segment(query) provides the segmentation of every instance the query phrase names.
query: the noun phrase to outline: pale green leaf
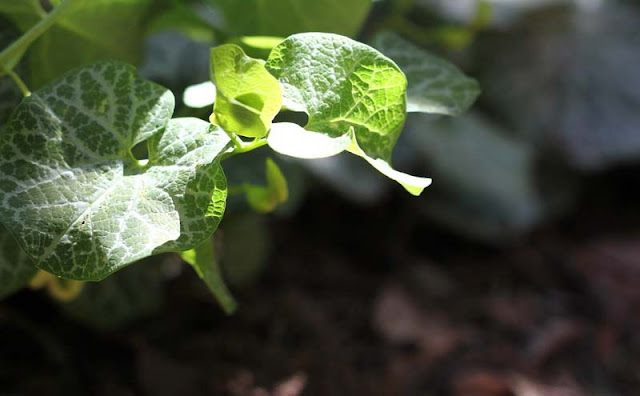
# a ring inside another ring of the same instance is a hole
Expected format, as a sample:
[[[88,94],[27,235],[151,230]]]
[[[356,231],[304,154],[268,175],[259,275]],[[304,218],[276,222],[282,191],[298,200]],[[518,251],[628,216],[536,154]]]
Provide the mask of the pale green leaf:
[[[261,137],[265,135],[271,126],[271,122],[282,106],[282,92],[277,80],[265,69],[263,61],[247,57],[241,48],[232,44],[227,44],[211,49],[211,68],[210,75],[217,88],[216,100],[211,118],[212,123],[220,126],[225,130],[242,136],[255,137]]]
[[[29,259],[10,234],[4,227],[0,225],[0,299],[5,297],[24,287],[35,274],[37,270],[33,262]]]
[[[273,124],[268,136],[268,144],[273,150],[282,154],[307,159],[324,158],[336,155],[342,152],[348,147],[351,142],[351,138],[348,133],[337,137],[332,137],[326,134],[317,132],[309,131],[294,123],[283,122]]]
[[[305,33],[292,36],[275,47],[266,64],[267,68],[278,80],[283,88],[284,103],[287,107],[307,113],[309,119],[304,131],[290,124],[275,128],[269,143],[275,150],[295,156],[314,158],[336,154],[351,143],[351,152],[364,158],[382,173],[403,185],[411,194],[418,194],[430,183],[429,179],[415,178],[393,170],[389,164],[393,148],[402,130],[406,116],[406,77],[394,62],[369,46],[338,35],[319,33]],[[304,143],[321,142],[316,146],[310,147]],[[326,139],[319,138],[315,134],[324,134]],[[284,142],[288,137],[292,143]]]
[[[213,240],[207,239],[196,248],[186,251],[180,253],[182,259],[191,265],[199,276],[205,283],[213,294],[225,312],[225,313],[230,314],[236,310],[237,304],[225,284],[216,258]]]
[[[169,121],[174,105],[173,95],[166,89],[138,77],[132,67],[114,62],[105,62],[79,68],[24,99],[11,117],[0,143],[0,219],[39,268],[64,278],[80,280],[99,280],[132,262],[158,252],[193,248],[209,236],[217,226],[224,209],[227,182],[215,157],[227,148],[228,136],[201,120],[180,119]],[[143,168],[131,155],[132,146],[149,139],[149,162]]]
[[[373,0],[351,0],[347,1],[333,0],[242,0],[209,0],[209,2],[221,9],[225,16],[226,28],[233,35],[286,36],[296,33],[312,31],[319,31],[354,36],[358,33],[368,14]]]
[[[434,55],[393,33],[380,33],[373,39],[372,45],[395,61],[407,76],[408,83],[407,94],[407,111],[452,115],[457,115],[467,110],[481,93],[477,81],[464,75],[456,66]]]

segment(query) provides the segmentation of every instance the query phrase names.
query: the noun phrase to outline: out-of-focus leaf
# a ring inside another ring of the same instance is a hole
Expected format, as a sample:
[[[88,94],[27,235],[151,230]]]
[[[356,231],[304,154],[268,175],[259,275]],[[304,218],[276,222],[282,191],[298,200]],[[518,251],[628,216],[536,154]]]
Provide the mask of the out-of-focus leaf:
[[[457,115],[465,111],[473,104],[480,92],[478,82],[464,75],[456,66],[434,55],[393,33],[384,32],[377,35],[372,41],[372,45],[397,63],[407,77],[407,112],[422,112],[436,114]]]
[[[180,257],[192,266],[200,278],[204,281],[223,309],[228,315],[235,311],[237,304],[225,284],[221,274],[215,252],[213,240],[206,240],[195,248],[187,251],[181,252]]]
[[[435,181],[430,193],[422,198],[421,205],[425,214],[459,233],[478,239],[495,242],[507,240],[537,223],[545,213],[545,204],[537,192],[534,171],[534,156],[530,147],[509,137],[496,126],[475,115],[468,115],[455,118],[443,118],[436,121],[428,116],[416,114],[410,116],[407,125],[407,132],[415,147],[427,161]]]
[[[574,166],[584,170],[598,170],[618,163],[640,160],[640,74],[637,69],[640,64],[640,13],[637,9],[607,2],[596,10],[572,12],[568,10],[549,11],[532,15],[526,24],[521,25],[517,31],[491,36],[482,42],[482,59],[492,59],[482,75],[486,99],[506,120],[519,135],[542,145],[553,143],[563,149]],[[488,65],[484,60],[478,63]]]
[[[247,55],[254,58],[267,59],[272,49],[285,39],[281,37],[265,36],[244,36],[240,37],[236,37],[229,42],[240,46]]]
[[[116,328],[130,321],[155,313],[161,306],[163,298],[163,279],[161,262],[163,255],[142,261],[121,271],[98,283],[91,282],[86,283],[80,295],[69,303],[59,303],[60,307],[70,316],[79,321],[101,329],[111,329]]]
[[[176,31],[181,33],[193,40],[208,43],[212,42],[214,38],[213,28],[193,10],[187,6],[174,1],[173,6],[156,17],[150,24],[146,33],[151,34],[163,31]]]
[[[233,35],[255,35],[286,36],[302,32],[326,32],[352,36],[356,35],[368,14],[373,0],[351,0],[347,1],[325,0],[316,0],[312,1],[304,0],[207,0],[215,7],[219,7],[225,16],[226,30]]]
[[[145,40],[145,62],[139,69],[140,76],[159,82],[175,91],[182,89],[186,86],[209,80],[209,67],[210,45],[194,41],[176,31],[166,31],[153,34]]]
[[[271,241],[265,216],[248,212],[243,214],[226,218],[222,229],[223,247],[221,261],[225,276],[229,284],[240,286],[253,282],[260,274],[265,265],[271,250]]]
[[[15,292],[25,286],[37,271],[35,265],[10,234],[1,224],[0,227],[0,299],[1,299]]]
[[[224,159],[223,166],[228,179],[228,185],[231,190],[236,190],[237,194],[229,194],[225,216],[234,215],[250,211],[243,187],[247,185],[260,186],[265,185],[265,163],[269,157],[273,155],[273,151],[267,148],[264,148]],[[281,156],[276,156],[273,161],[286,177],[288,195],[286,201],[279,203],[272,213],[277,216],[286,216],[294,214],[301,204],[307,190],[307,183],[308,175],[299,162],[292,158]]]
[[[144,22],[152,0],[92,0],[90,1],[77,1],[69,5],[56,23],[36,41],[28,51],[28,56],[31,74],[30,88],[35,89],[75,67],[98,60],[115,59],[135,64],[140,61]],[[39,20],[38,7],[34,6],[27,10],[27,4],[35,4],[35,1],[19,0],[3,0],[0,4],[0,13],[5,3],[11,8],[5,11],[8,15],[16,20],[21,30],[25,31]],[[16,3],[20,4],[19,10],[14,10]]]

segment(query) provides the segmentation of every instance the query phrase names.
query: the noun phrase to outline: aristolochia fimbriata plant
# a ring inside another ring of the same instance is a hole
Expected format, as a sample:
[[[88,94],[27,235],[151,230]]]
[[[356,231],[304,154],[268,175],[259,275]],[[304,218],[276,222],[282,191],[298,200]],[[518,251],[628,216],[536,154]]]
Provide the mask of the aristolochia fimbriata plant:
[[[26,96],[9,117],[0,135],[0,220],[7,230],[0,233],[3,255],[0,261],[0,297],[27,285],[39,269],[56,277],[40,275],[32,282],[55,285],[55,277],[76,281],[98,281],[138,260],[160,253],[177,252],[192,265],[227,310],[233,306],[213,259],[213,247],[210,239],[224,214],[228,188],[223,168],[224,159],[267,145],[280,154],[302,158],[323,158],[347,151],[360,158],[416,196],[432,181],[394,170],[390,164],[392,150],[403,128],[408,110],[454,115],[466,109],[478,94],[477,84],[450,65],[392,34],[378,35],[371,44],[394,58],[397,63],[372,47],[335,34],[309,33],[293,35],[275,45],[266,61],[250,58],[237,45],[227,44],[211,49],[210,74],[217,94],[210,119],[173,118],[174,96],[168,89],[138,76],[133,66],[111,61],[92,63],[73,70],[31,93],[13,69],[21,55],[68,2],[63,2],[40,23],[0,53],[2,73],[11,75]],[[266,212],[287,198],[286,181],[276,164],[267,162],[267,187],[245,185],[244,192],[253,207]],[[306,125],[272,121],[282,111],[304,112],[309,117]],[[133,147],[145,143],[149,158],[135,158]]]

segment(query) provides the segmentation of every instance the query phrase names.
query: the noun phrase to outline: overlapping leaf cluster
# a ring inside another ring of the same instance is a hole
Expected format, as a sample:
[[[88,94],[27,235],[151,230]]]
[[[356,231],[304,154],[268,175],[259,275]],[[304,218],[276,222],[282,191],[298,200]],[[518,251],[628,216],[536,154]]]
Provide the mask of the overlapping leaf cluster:
[[[328,33],[302,33],[283,40],[272,49],[266,61],[248,57],[239,46],[227,43],[211,51],[211,78],[217,92],[210,122],[188,118],[172,119],[174,100],[171,91],[139,77],[133,67],[115,61],[104,61],[74,69],[26,97],[14,111],[0,135],[0,220],[11,235],[0,232],[0,245],[10,247],[21,254],[0,258],[0,298],[26,284],[36,267],[66,279],[93,281],[102,279],[133,262],[162,252],[181,252],[229,311],[234,305],[221,280],[210,239],[225,211],[227,187],[220,160],[268,144],[273,150],[286,155],[303,158],[321,158],[347,151],[360,157],[417,196],[432,180],[408,175],[391,168],[391,154],[405,123],[407,110],[451,114],[465,110],[478,95],[477,85],[454,67],[391,35],[380,36],[373,43],[383,50],[391,48],[397,63],[372,47],[340,35]],[[287,182],[275,163],[267,160],[266,186],[242,185],[252,208],[267,213],[287,198]],[[89,17],[80,26],[60,19],[48,41],[42,41],[30,56],[36,61],[44,49],[71,34],[80,40]],[[8,12],[19,26],[28,26],[37,9],[0,2],[0,11]],[[305,112],[309,120],[305,125],[272,121],[280,111]],[[142,159],[133,155],[142,144],[149,156]],[[112,37],[105,37],[93,44],[110,47]],[[257,29],[272,23],[265,14]],[[67,65],[47,64],[56,73]],[[144,2],[130,0],[131,6],[144,7]],[[235,9],[222,1],[227,13]]]

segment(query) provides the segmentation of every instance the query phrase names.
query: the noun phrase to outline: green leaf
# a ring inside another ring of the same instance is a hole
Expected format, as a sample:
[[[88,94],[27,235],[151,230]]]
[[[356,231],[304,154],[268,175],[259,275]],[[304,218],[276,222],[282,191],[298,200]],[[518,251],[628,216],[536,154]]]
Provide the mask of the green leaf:
[[[255,137],[264,137],[271,126],[272,120],[282,107],[282,92],[277,80],[265,69],[264,62],[246,56],[241,48],[232,44],[227,44],[211,49],[211,67],[210,76],[217,89],[217,96],[211,121],[225,130],[242,136]]]
[[[208,43],[214,41],[214,32],[212,26],[187,5],[179,2],[173,2],[170,8],[164,11],[153,19],[148,28],[146,33],[149,35],[163,31],[176,31],[181,33],[193,40]]]
[[[39,0],[0,0],[0,15],[4,15],[22,31],[26,31],[44,15],[44,11],[40,5]]]
[[[142,42],[144,31],[144,22],[153,0],[92,0],[90,1],[75,1],[70,5],[52,27],[37,40],[28,51],[28,59],[31,75],[29,80],[30,88],[35,89],[77,66],[99,60],[114,59],[136,64],[140,61],[142,53]],[[27,30],[40,19],[37,8],[31,6],[31,14],[18,14],[14,8],[26,9],[30,3],[39,3],[34,0],[0,0],[0,11],[2,11],[1,5],[7,3],[13,9],[6,9],[8,17],[19,18],[18,25],[23,32]],[[22,4],[18,7],[12,3]]]
[[[4,298],[25,286],[35,274],[37,270],[33,262],[29,259],[10,234],[4,227],[0,225],[0,299]]]
[[[267,185],[266,187],[247,184],[244,187],[248,202],[252,209],[260,213],[267,213],[272,212],[278,205],[287,201],[289,195],[287,182],[282,172],[275,162],[270,158],[266,158],[266,175]]]
[[[238,36],[246,35],[269,36],[280,36],[284,37],[296,33],[311,31],[319,31],[354,36],[358,33],[368,14],[372,4],[372,0],[351,0],[347,1],[327,0],[317,0],[313,1],[301,0],[209,0],[214,6],[218,6],[224,14],[226,23],[226,29],[230,34]]]
[[[267,187],[278,203],[282,203],[287,201],[289,193],[288,192],[288,185],[286,179],[284,175],[278,166],[271,158],[267,158],[266,163],[266,173]]]
[[[64,313],[79,322],[101,330],[112,330],[127,323],[153,314],[161,309],[163,300],[163,263],[154,257],[137,263],[100,282],[85,283],[80,295],[68,302],[54,300]]]
[[[434,55],[393,33],[380,33],[372,40],[372,45],[395,61],[407,76],[408,83],[407,96],[407,111],[452,115],[457,115],[467,110],[474,102],[480,93],[477,81],[464,75],[456,66]]]
[[[387,176],[398,181],[413,194],[417,194],[430,183],[429,179],[414,178],[392,170],[389,164],[392,150],[402,130],[406,116],[406,77],[394,62],[369,46],[338,35],[319,33],[305,33],[292,36],[274,48],[266,64],[267,68],[278,80],[283,88],[283,105],[292,110],[307,112],[309,119],[304,130],[328,136],[318,147],[300,146],[299,154],[295,147],[300,142],[322,141],[316,135],[297,130],[292,124],[277,128],[269,142],[275,150],[291,155],[309,158],[318,158],[323,153],[334,155],[343,147],[351,146],[349,151],[364,158]],[[284,144],[282,134],[299,135],[291,138],[295,145]]]
[[[39,268],[64,278],[80,280],[99,280],[132,262],[158,252],[187,250],[198,245],[215,230],[224,210],[226,194],[226,180],[216,157],[227,148],[229,140],[224,132],[198,119],[176,119],[167,124],[173,111],[174,99],[170,91],[138,77],[132,67],[114,62],[105,62],[79,68],[24,99],[12,116],[0,140],[0,219]],[[132,147],[148,139],[149,161],[142,167],[131,154]]]
[[[233,297],[225,285],[222,275],[215,256],[214,244],[212,240],[207,239],[196,248],[186,251],[180,253],[182,259],[192,266],[200,278],[204,281],[227,315],[232,313],[237,309],[237,304]]]

